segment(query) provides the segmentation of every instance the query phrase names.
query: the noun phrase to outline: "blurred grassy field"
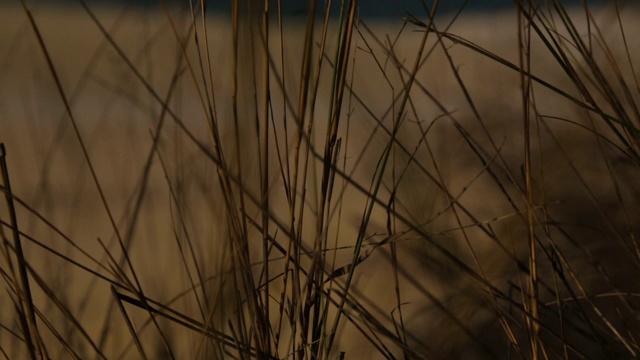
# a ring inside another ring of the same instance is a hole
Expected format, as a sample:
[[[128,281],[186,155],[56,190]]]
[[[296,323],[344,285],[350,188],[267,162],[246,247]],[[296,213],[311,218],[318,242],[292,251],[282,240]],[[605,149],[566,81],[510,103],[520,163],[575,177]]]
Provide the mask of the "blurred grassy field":
[[[564,9],[543,5],[531,22],[515,11],[491,14],[437,15],[426,37],[427,14],[415,14],[411,23],[398,19],[354,21],[352,38],[335,18],[328,22],[323,56],[322,16],[317,17],[312,40],[305,40],[305,19],[283,19],[282,28],[274,6],[266,48],[259,11],[241,8],[236,30],[230,14],[200,18],[199,9],[173,7],[149,9],[70,5],[62,7],[37,3],[26,8],[5,4],[0,12],[0,140],[4,144],[25,261],[14,253],[9,206],[0,207],[3,244],[0,347],[5,358],[29,358],[28,341],[20,321],[30,315],[16,269],[28,263],[37,329],[30,323],[36,356],[55,358],[375,358],[630,358],[640,353],[637,337],[640,252],[634,237],[639,228],[638,77],[632,68],[638,64],[636,9]],[[310,44],[310,79],[303,77],[305,44]],[[335,62],[342,41],[350,51],[341,64]],[[561,15],[570,17],[574,37]],[[518,46],[530,34],[529,48]],[[588,51],[580,54],[577,38]]]

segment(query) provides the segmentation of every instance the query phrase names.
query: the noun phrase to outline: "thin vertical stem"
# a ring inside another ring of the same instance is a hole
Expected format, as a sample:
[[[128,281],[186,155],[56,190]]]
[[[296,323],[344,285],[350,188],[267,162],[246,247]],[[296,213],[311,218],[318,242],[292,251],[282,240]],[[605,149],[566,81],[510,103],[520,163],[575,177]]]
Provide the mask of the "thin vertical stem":
[[[261,320],[262,341],[264,342],[264,351],[270,353],[269,308],[269,210],[269,118],[270,90],[269,78],[270,74],[269,65],[269,14],[270,0],[265,0],[264,4],[262,24],[262,84],[263,88],[261,108],[262,116],[262,124],[261,143],[262,147],[261,156],[261,190],[262,224],[264,275],[265,282],[264,287]]]
[[[526,11],[531,12],[531,3],[527,1],[527,7],[525,10],[525,4],[520,1],[518,12],[518,41],[520,69],[520,76],[522,92],[522,96],[524,135],[524,151],[526,194],[527,231],[529,250],[529,267],[530,271],[529,282],[529,309],[531,316],[527,318],[532,359],[537,360],[539,351],[539,331],[538,276],[537,259],[534,224],[531,158],[530,119],[531,119],[530,102],[531,81],[526,74],[530,73],[530,27],[523,20],[522,12]]]
[[[36,351],[40,355],[40,349],[36,347],[39,344],[33,342],[33,338],[37,336],[37,325],[35,315],[31,290],[27,273],[25,260],[18,228],[17,218],[13,198],[6,159],[6,151],[4,143],[0,143],[0,164],[5,196],[9,212],[15,249],[18,265],[18,272],[20,277],[21,287],[15,289],[20,298],[21,307],[20,316],[21,324],[23,328],[23,333],[29,353],[30,359],[36,359]]]

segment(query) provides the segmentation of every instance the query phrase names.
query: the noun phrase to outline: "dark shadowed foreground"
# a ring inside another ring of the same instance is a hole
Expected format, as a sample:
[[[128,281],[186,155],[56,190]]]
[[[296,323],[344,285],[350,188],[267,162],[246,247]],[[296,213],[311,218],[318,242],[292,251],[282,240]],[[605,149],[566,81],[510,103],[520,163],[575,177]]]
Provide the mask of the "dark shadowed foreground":
[[[0,10],[0,142],[4,143],[1,218],[3,288],[0,315],[0,353],[7,358],[203,358],[359,359],[364,358],[549,358],[576,359],[631,358],[639,356],[640,248],[635,234],[640,230],[640,124],[638,75],[637,10],[630,7],[575,8],[544,2],[539,7],[482,16],[439,14],[436,7],[403,19],[372,21],[358,19],[357,2],[345,2],[344,13],[326,17],[321,4],[310,18],[279,18],[276,1],[266,14],[256,1],[252,10],[244,2],[229,15],[203,16],[201,5],[140,10],[77,5],[63,8],[40,5],[7,7]]]

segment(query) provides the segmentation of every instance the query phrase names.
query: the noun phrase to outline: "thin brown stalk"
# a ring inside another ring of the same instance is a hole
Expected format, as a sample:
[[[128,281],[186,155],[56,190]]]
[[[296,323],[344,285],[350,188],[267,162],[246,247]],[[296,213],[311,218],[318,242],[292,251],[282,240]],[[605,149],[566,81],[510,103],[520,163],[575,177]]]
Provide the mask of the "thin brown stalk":
[[[261,70],[262,78],[261,120],[261,137],[260,141],[261,147],[261,175],[260,179],[261,197],[262,227],[262,233],[263,269],[265,280],[263,292],[262,309],[259,317],[259,334],[262,344],[261,349],[267,354],[271,353],[271,327],[269,323],[270,319],[269,278],[269,224],[270,212],[269,199],[270,127],[270,114],[269,110],[270,104],[270,72],[269,65],[270,61],[269,36],[269,18],[270,0],[264,0],[264,9],[262,12],[262,32],[261,36],[262,52],[262,66]]]
[[[529,249],[529,298],[527,303],[532,318],[527,318],[532,359],[537,360],[539,356],[540,341],[539,314],[538,265],[533,207],[532,171],[531,166],[531,137],[530,132],[531,126],[530,97],[531,85],[530,80],[524,73],[530,73],[531,37],[530,27],[524,24],[522,12],[532,12],[532,3],[520,1],[518,15],[518,28],[519,68],[523,70],[520,74],[520,80],[522,91],[522,101],[524,132],[524,170],[526,191],[527,229]]]
[[[38,339],[39,338],[37,324],[35,317],[34,307],[29,280],[27,273],[27,267],[22,246],[13,196],[6,158],[7,155],[4,143],[0,143],[0,169],[4,186],[3,190],[10,217],[11,226],[19,276],[19,286],[17,278],[14,281],[15,290],[19,296],[20,309],[19,313],[22,330],[30,358],[34,360],[38,357],[43,357],[41,345]]]
[[[133,339],[137,349],[140,355],[143,359],[148,359],[135,329],[123,305],[119,295],[114,286],[112,284],[111,289],[112,295],[116,304],[122,315],[124,319],[128,329]]]

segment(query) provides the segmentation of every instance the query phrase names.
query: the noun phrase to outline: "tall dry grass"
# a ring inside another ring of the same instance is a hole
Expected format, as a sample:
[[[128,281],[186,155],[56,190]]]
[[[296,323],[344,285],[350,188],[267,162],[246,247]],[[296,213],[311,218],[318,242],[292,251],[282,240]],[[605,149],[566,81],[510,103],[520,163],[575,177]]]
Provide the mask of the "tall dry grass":
[[[312,0],[304,17],[285,17],[278,1],[230,1],[230,13],[213,14],[198,2],[117,9],[80,0],[64,8],[23,2],[3,8],[0,83],[0,128],[3,204],[1,215],[3,293],[0,320],[0,351],[5,358],[533,358],[632,358],[638,356],[638,249],[639,102],[635,8],[621,2],[568,9],[561,1],[516,2],[513,9],[491,14],[441,13],[438,1],[425,4],[423,13],[382,20],[360,18],[357,0],[332,5]]]

